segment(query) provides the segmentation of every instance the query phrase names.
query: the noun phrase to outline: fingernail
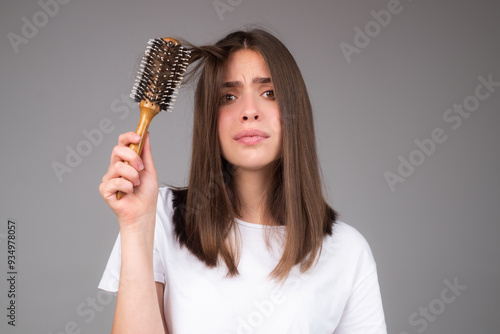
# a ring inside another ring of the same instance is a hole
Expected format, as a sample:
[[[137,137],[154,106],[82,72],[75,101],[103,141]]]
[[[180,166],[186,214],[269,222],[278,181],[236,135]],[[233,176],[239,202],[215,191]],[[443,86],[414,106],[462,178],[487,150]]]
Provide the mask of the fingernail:
[[[140,161],[139,160],[138,165],[139,170],[141,170],[141,172],[144,168],[144,166],[142,162]]]
[[[137,134],[136,134],[134,138],[136,140],[140,140],[141,138],[141,136]]]
[[[135,186],[139,186],[140,184],[140,180],[137,180],[136,184],[135,185]]]

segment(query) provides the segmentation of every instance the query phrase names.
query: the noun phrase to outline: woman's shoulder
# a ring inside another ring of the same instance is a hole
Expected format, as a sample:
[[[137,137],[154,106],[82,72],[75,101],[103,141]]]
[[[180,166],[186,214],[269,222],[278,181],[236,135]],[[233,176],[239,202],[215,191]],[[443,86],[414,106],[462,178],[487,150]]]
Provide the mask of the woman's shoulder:
[[[159,189],[158,199],[157,206],[157,211],[164,212],[171,216],[175,208],[180,207],[184,207],[186,199],[187,193],[187,188],[180,188],[169,186],[160,186]]]
[[[169,186],[161,186],[159,190],[157,208],[157,223],[159,223],[167,234],[175,235],[175,237],[183,239],[185,235],[185,223],[184,225],[186,208],[187,188],[181,188]]]
[[[369,247],[368,243],[366,239],[360,231],[352,225],[347,223],[343,221],[337,220],[334,224],[332,231],[332,238],[337,242],[345,243],[351,245],[358,247]]]
[[[375,261],[369,244],[366,238],[358,229],[351,225],[342,221],[337,220],[334,225],[332,235],[327,237],[324,241],[323,248],[323,252],[322,256],[327,258],[332,256],[332,261],[337,261],[341,259],[343,263],[360,264],[360,262],[369,267],[375,267]]]

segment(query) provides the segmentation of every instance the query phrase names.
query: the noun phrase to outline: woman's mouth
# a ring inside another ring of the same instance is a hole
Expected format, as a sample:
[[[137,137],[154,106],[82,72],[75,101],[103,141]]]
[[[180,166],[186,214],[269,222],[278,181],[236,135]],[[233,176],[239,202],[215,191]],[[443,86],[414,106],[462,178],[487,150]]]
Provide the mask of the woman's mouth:
[[[252,129],[249,129],[239,132],[232,138],[238,142],[246,145],[254,145],[270,137],[268,133],[258,130]]]

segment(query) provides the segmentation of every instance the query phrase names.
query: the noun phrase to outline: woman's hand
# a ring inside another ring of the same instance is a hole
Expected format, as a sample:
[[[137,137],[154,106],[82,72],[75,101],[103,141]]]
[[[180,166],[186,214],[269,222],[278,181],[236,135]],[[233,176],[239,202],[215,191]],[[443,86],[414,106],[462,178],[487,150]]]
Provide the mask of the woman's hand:
[[[110,164],[107,172],[103,177],[99,189],[101,195],[116,215],[120,224],[120,228],[125,227],[134,227],[144,221],[154,221],[158,194],[158,186],[156,169],[153,162],[150,145],[149,133],[146,134],[144,145],[141,157],[127,145],[140,142],[140,136],[133,132],[129,132],[122,134],[119,138],[118,144],[112,151]],[[119,201],[116,196],[117,191],[121,191],[125,194]],[[127,164],[123,161],[130,162]]]

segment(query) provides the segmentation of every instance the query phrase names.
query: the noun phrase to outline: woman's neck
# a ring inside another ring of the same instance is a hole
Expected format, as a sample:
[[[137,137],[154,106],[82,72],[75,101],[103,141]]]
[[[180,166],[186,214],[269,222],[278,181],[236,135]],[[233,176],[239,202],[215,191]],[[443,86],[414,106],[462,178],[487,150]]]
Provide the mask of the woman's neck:
[[[263,170],[254,171],[237,169],[234,180],[241,204],[241,217],[238,217],[245,221],[256,224],[273,224],[267,210],[267,196],[269,185],[273,176],[272,171],[270,167]]]

